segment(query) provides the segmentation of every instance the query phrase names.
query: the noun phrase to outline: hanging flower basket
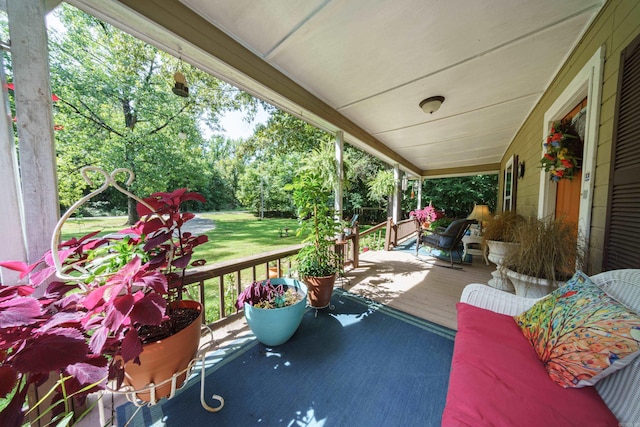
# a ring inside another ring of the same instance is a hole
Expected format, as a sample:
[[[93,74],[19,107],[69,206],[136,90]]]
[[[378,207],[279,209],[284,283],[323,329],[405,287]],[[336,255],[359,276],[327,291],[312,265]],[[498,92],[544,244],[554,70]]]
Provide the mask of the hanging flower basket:
[[[556,182],[562,179],[572,179],[577,171],[582,167],[582,159],[583,143],[577,132],[569,122],[556,122],[552,128],[546,140],[543,144],[545,151],[544,155],[540,161],[545,171],[550,173],[550,180]]]

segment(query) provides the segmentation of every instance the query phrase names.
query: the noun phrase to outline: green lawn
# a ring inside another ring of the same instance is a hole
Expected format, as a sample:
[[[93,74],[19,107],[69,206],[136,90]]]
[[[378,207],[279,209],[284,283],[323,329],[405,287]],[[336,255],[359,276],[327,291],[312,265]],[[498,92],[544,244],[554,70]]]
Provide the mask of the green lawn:
[[[253,213],[233,211],[229,212],[201,213],[199,216],[213,220],[214,228],[204,233],[209,237],[209,241],[196,249],[196,259],[205,259],[208,265],[213,263],[245,257],[301,243],[303,237],[296,237],[296,231],[299,223],[296,219],[266,218],[260,221]],[[62,232],[62,239],[66,240],[72,237],[80,237],[99,228],[105,234],[116,232],[126,227],[126,216],[119,217],[89,218],[72,219],[66,222]],[[208,322],[220,318],[219,303],[218,278],[205,282],[206,311],[205,315]],[[235,290],[235,275],[226,275],[225,280],[225,303],[227,314],[234,311],[233,305],[236,297]],[[252,270],[244,270],[242,274],[242,281],[245,285],[251,282]],[[256,267],[257,278],[262,278],[266,276],[265,265]],[[288,226],[288,237],[280,237],[280,229],[284,230]]]
[[[247,212],[226,212],[202,213],[199,216],[213,220],[215,228],[204,233],[209,237],[209,241],[196,249],[196,258],[204,258],[208,264],[252,255],[290,246],[301,243],[302,238],[295,235],[299,222],[295,219],[267,218],[260,220],[254,214]],[[66,240],[72,237],[79,237],[98,229],[102,230],[101,235],[116,232],[127,227],[125,216],[118,217],[107,217],[71,219],[65,223],[62,232],[62,239]],[[289,227],[289,237],[280,237],[279,230]]]
[[[218,262],[232,260],[291,246],[302,242],[302,237],[295,236],[298,225],[297,219],[266,218],[260,221],[253,213],[237,211],[202,213],[197,216],[213,220],[214,228],[205,232],[209,238],[208,242],[196,248],[196,259],[205,259],[208,265]],[[80,237],[99,228],[103,234],[113,233],[126,228],[126,216],[118,217],[82,218],[68,220],[63,228],[62,239],[66,240],[72,237]],[[205,281],[206,318],[209,323],[220,318],[218,278]],[[235,290],[236,276],[231,274],[224,277],[225,293],[225,309],[227,314],[235,312],[234,303],[237,296]],[[382,248],[384,240],[384,229],[380,232],[361,239],[361,247],[366,246],[373,250]],[[252,281],[253,269],[249,269],[241,271],[241,279],[244,287]],[[266,266],[260,265],[256,267],[256,278],[261,279],[266,278]],[[288,237],[280,237],[280,230],[284,230],[288,226]],[[289,271],[285,262],[282,274],[286,275]],[[364,226],[361,231],[369,227]]]
[[[299,223],[296,219],[268,218],[260,220],[253,214],[246,212],[222,212],[218,213],[205,213],[200,216],[212,219],[215,224],[215,229],[205,232],[209,237],[209,242],[197,248],[198,255],[203,257],[209,263],[244,257],[269,251],[294,245],[302,242],[302,237],[296,237],[296,231]],[[289,237],[280,237],[279,230],[289,227]]]

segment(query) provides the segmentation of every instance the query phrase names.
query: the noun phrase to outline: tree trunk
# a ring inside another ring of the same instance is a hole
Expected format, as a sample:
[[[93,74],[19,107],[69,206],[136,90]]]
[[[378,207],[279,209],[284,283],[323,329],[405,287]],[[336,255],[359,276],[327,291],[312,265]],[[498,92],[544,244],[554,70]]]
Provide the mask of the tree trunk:
[[[137,212],[136,207],[137,204],[135,200],[128,196],[127,201],[128,219],[127,221],[128,225],[133,225],[138,221],[139,217]]]

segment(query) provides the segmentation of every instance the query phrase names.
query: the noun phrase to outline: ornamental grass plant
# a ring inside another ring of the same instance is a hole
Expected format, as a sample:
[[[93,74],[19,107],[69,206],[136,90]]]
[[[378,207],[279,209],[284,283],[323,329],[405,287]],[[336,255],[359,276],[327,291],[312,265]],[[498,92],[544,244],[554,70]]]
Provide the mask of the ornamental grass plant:
[[[487,224],[484,229],[483,236],[484,241],[517,242],[516,229],[518,225],[524,221],[524,217],[512,211],[508,211],[498,215],[494,216]]]
[[[554,285],[561,281],[567,280],[575,273],[576,269],[581,269],[584,261],[584,248],[578,236],[577,227],[562,219],[525,217],[513,228],[513,238],[521,244],[506,255],[503,267],[521,274],[548,280]]]

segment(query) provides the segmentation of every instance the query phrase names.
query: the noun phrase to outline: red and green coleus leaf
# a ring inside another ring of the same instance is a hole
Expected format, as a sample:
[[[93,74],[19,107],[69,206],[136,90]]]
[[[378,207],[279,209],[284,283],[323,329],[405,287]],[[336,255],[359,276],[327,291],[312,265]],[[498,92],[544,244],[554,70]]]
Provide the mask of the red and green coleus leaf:
[[[143,296],[135,303],[130,315],[132,323],[143,325],[158,325],[162,322],[166,309],[166,300],[159,295],[154,293],[151,293]]]
[[[165,232],[158,233],[147,239],[142,250],[149,251],[159,246],[168,241],[172,238],[172,231],[163,231]]]
[[[1,261],[0,266],[10,270],[20,272],[20,278],[24,278],[28,274],[37,266],[37,264],[29,265],[21,261]]]
[[[81,323],[86,315],[86,313],[79,311],[72,311],[66,312],[58,312],[53,315],[34,332],[39,333],[44,333],[52,329],[60,327],[72,327],[77,329],[81,329]]]
[[[8,394],[12,392],[17,384],[19,377],[19,372],[11,366],[0,366],[0,399],[5,398]]]
[[[86,359],[88,353],[88,349],[85,337],[79,330],[72,328],[54,328],[44,333],[36,335],[29,340],[28,344],[11,356],[11,362],[13,367],[21,372],[47,372],[54,371],[65,368],[66,366],[80,362]]]
[[[187,255],[177,258],[172,261],[172,265],[178,269],[182,269],[187,268],[190,262],[191,258],[191,254],[187,254]]]
[[[121,355],[125,363],[131,360],[135,360],[143,351],[142,344],[137,331],[133,328],[131,328],[126,333],[122,342]]]
[[[90,339],[89,343],[89,347],[91,351],[95,354],[101,354],[104,347],[109,333],[109,329],[103,326],[95,328],[91,328],[95,331],[94,332]]]
[[[167,284],[167,277],[163,274],[159,272],[147,272],[143,274],[136,278],[135,284],[146,287],[151,289],[155,292],[159,294],[166,294],[168,285]]]
[[[128,325],[130,322],[128,317],[135,303],[135,299],[133,295],[129,294],[125,294],[116,297],[111,304],[106,307],[106,316],[103,323],[104,327],[111,331],[116,331],[124,324]]]
[[[178,211],[180,205],[185,202],[190,200],[197,201],[204,203],[205,199],[200,193],[190,192],[185,188],[179,188],[170,193],[162,192],[155,193],[143,200],[154,210],[152,211],[146,206],[142,204],[138,204],[137,208],[138,214],[142,217],[152,213],[163,214]]]
[[[40,304],[36,299],[28,297],[18,297],[0,302],[0,328],[4,329],[12,327],[28,325],[37,321],[42,314],[42,308]]]
[[[35,290],[32,286],[26,285],[6,286],[0,285],[0,302],[8,299],[12,299],[18,297],[25,297],[31,295]]]
[[[91,356],[81,362],[76,363],[69,366],[64,371],[72,377],[69,381],[65,383],[65,387],[68,394],[76,392],[87,386],[94,384],[97,386],[105,383],[108,376],[108,360],[103,356]]]

